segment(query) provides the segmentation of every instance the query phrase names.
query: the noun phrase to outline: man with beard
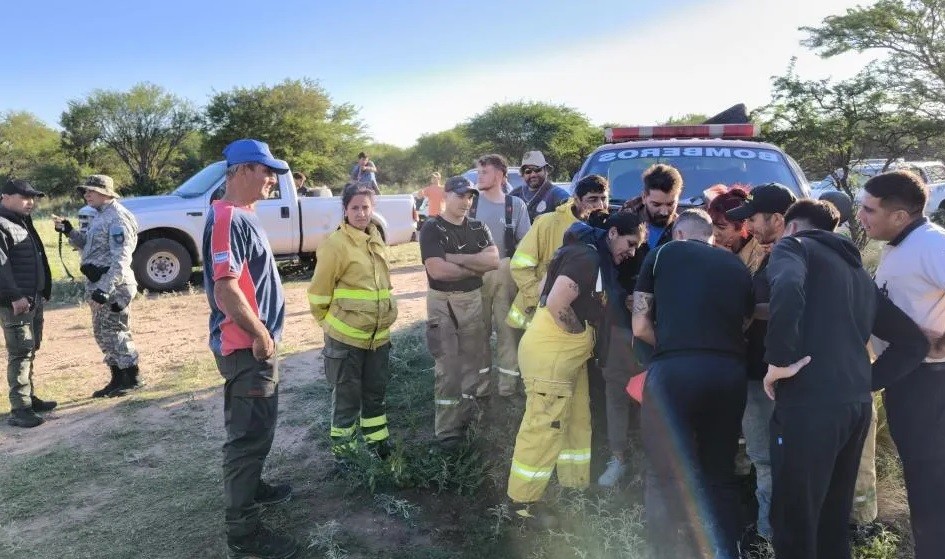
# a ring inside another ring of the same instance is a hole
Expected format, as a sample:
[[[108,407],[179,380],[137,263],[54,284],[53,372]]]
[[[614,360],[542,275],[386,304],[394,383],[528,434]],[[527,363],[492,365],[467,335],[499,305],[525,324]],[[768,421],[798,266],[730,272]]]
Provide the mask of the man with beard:
[[[677,216],[679,198],[683,188],[683,178],[677,169],[667,164],[654,164],[645,170],[642,176],[643,184],[643,191],[641,196],[627,201],[624,205],[624,209],[628,209],[642,214],[647,224],[647,248],[651,250],[673,239],[672,226]],[[642,254],[638,252],[638,258],[644,257],[649,250],[643,250]]]
[[[541,151],[529,151],[524,155],[520,169],[521,174],[525,182],[525,186],[514,189],[510,194],[523,200],[527,206],[529,217],[532,222],[540,215],[554,211],[557,207],[569,199],[567,191],[553,184],[548,175],[552,168],[546,161]]]

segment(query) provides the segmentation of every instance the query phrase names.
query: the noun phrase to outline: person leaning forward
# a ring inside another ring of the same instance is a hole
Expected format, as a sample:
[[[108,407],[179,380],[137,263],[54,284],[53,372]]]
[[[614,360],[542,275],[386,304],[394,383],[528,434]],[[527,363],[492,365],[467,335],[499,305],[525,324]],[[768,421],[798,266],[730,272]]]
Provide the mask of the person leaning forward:
[[[426,222],[420,232],[421,255],[429,282],[426,335],[428,348],[435,360],[435,436],[444,450],[453,450],[463,441],[466,428],[474,419],[476,407],[475,394],[484,335],[481,290],[483,274],[499,267],[499,255],[488,229],[481,222],[466,218],[474,198],[479,194],[470,181],[459,175],[446,180],[444,212]]]
[[[43,326],[43,307],[51,292],[51,277],[48,261],[41,241],[33,225],[30,215],[35,206],[36,199],[46,195],[22,180],[10,180],[4,186],[0,195],[0,322],[2,322],[7,352],[7,377],[10,390],[11,416],[7,422],[14,426],[30,428],[40,425],[44,420],[35,413],[50,411],[56,407],[56,402],[42,400],[36,396],[33,384],[33,360],[42,340]]]
[[[287,485],[271,485],[261,480],[263,465],[272,445],[278,413],[278,374],[276,344],[281,336],[285,315],[285,301],[281,281],[267,237],[253,209],[254,203],[267,197],[281,175],[290,170],[285,162],[273,158],[267,144],[251,139],[241,139],[229,144],[223,151],[227,162],[225,195],[221,200],[214,201],[208,214],[203,236],[204,284],[210,308],[210,345],[219,371],[224,378],[224,422],[227,438],[223,448],[224,499],[228,558],[286,559],[298,551],[297,543],[289,536],[272,531],[260,521],[260,506],[289,501],[292,489]]]
[[[119,195],[111,177],[104,175],[91,175],[75,189],[83,196],[86,203],[97,212],[86,229],[74,229],[68,220],[54,217],[56,230],[68,235],[69,243],[82,250],[80,270],[87,278],[86,291],[92,311],[94,337],[104,355],[111,374],[110,380],[103,388],[93,392],[92,397],[118,397],[142,386],[139,376],[138,355],[130,330],[130,304],[137,293],[137,283],[131,268],[132,256],[137,243],[138,224],[133,214],[118,202]]]

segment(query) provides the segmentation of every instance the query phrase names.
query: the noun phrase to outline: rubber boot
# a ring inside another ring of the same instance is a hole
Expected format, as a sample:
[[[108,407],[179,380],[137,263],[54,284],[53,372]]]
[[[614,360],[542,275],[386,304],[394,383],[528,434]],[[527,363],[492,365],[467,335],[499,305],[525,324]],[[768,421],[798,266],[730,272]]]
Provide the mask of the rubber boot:
[[[101,389],[95,391],[92,395],[93,398],[98,398],[107,397],[121,386],[121,373],[117,366],[113,365],[110,365],[111,379],[107,385]]]

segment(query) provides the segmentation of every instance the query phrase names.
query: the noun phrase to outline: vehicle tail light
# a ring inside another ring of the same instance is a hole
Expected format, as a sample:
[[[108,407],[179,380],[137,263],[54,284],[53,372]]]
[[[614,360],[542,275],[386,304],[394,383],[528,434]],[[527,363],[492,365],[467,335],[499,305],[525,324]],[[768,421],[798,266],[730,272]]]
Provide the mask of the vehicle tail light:
[[[707,125],[676,125],[605,128],[605,139],[607,143],[614,143],[624,141],[649,139],[718,138],[753,138],[758,136],[760,132],[759,126],[755,124],[711,124]]]

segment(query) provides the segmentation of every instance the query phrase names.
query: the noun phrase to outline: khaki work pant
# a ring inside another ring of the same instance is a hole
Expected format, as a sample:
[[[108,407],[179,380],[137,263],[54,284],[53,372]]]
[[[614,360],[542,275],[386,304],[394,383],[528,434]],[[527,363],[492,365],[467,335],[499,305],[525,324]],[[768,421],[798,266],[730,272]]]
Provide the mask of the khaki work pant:
[[[875,451],[878,419],[877,402],[881,400],[880,392],[873,393],[873,400],[872,417],[865,442],[856,480],[854,499],[851,517],[851,522],[859,524],[868,524],[876,520],[878,512],[877,508]]]
[[[435,361],[435,381],[434,390],[435,412],[435,436],[441,441],[463,437],[467,426],[475,419],[477,409],[475,397],[484,336],[482,314],[482,298],[479,289],[466,292],[443,292],[429,289],[427,300],[427,314],[426,337],[428,348]]]
[[[520,375],[518,365],[518,346],[522,331],[508,325],[505,320],[517,292],[517,288],[512,278],[509,267],[509,258],[501,259],[499,268],[483,275],[482,295],[484,340],[476,397],[489,396],[497,390],[500,396],[510,396],[516,393]],[[493,363],[490,336],[493,331],[497,334],[496,357]],[[493,364],[496,371],[493,375]]]
[[[586,364],[592,354],[594,345],[594,331],[589,325],[583,333],[573,334],[564,331],[556,324],[547,309],[540,307],[536,312],[531,324],[524,334],[519,349],[519,358],[526,395],[526,408],[516,440],[508,485],[508,495],[512,501],[522,503],[536,502],[541,498],[553,472],[557,469],[557,476],[562,487],[587,488],[590,480],[591,431],[587,369]]]
[[[34,391],[33,382],[34,360],[36,351],[40,346],[43,334],[44,318],[42,297],[36,297],[33,309],[18,315],[13,314],[12,308],[0,307],[0,320],[2,324],[7,352],[7,376],[9,388],[9,397],[12,410],[31,408]]]

